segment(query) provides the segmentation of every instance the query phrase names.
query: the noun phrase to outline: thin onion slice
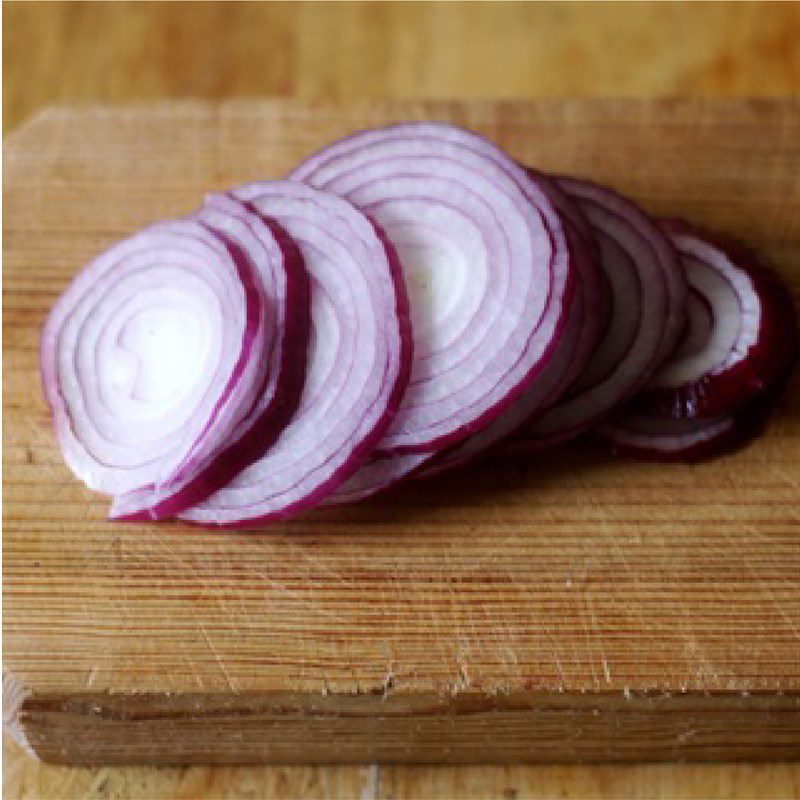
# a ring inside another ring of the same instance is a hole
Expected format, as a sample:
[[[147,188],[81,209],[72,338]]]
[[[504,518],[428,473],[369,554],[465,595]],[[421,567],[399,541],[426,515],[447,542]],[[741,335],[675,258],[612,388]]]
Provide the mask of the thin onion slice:
[[[398,251],[409,286],[415,341],[415,356],[410,384],[393,425],[378,446],[378,454],[430,453],[457,443],[495,420],[540,374],[552,356],[564,327],[575,275],[560,218],[540,185],[500,150],[476,134],[445,124],[408,123],[357,134],[323,149],[296,169],[291,177],[344,196],[379,221]]]
[[[260,383],[253,383],[246,399],[247,412],[230,431],[214,459],[206,469],[166,486],[154,486],[115,497],[109,514],[111,518],[130,521],[154,520],[176,515],[190,506],[198,504],[227,484],[240,472],[264,453],[274,442],[298,406],[305,377],[310,324],[309,281],[299,249],[277,223],[247,209],[241,202],[223,194],[209,197],[193,218],[228,242],[254,270],[259,280],[259,287],[272,317],[266,331],[268,335],[243,368],[260,376]]]
[[[247,413],[270,368],[262,353],[276,334],[275,319],[252,264],[238,247],[196,220],[159,223],[110,248],[81,272],[57,301],[44,326],[41,345],[41,364],[44,394],[52,410],[57,436],[67,464],[90,488],[113,495],[151,486],[166,490],[196,482],[202,486],[225,443]],[[284,258],[275,239],[269,243],[275,259]]]
[[[575,437],[605,417],[639,390],[649,379],[675,345],[683,326],[686,291],[685,279],[675,250],[661,229],[634,204],[606,188],[577,179],[559,178],[559,185],[577,201],[593,228],[600,250],[600,264],[611,286],[613,308],[610,323],[587,367],[561,401],[519,431],[512,450],[544,447]]]
[[[412,355],[408,308],[404,286],[394,251],[371,221],[343,199],[292,181],[252,183],[232,192],[235,197],[263,215],[277,221],[299,246],[311,279],[312,331],[306,380],[298,410],[270,449],[231,482],[202,503],[180,514],[181,519],[216,527],[248,527],[270,520],[283,518],[320,503],[359,468],[392,421],[408,379]]]
[[[601,427],[598,432],[599,436],[606,441],[615,455],[624,455],[647,461],[695,463],[731,452],[749,441],[760,432],[766,419],[767,405],[756,404],[735,414],[726,414],[705,418],[673,418],[665,415],[632,412]]]
[[[596,310],[603,306],[603,294],[608,290],[605,275],[600,269],[598,249],[589,225],[578,206],[550,177],[529,169],[530,173],[538,178],[564,222],[566,237],[580,285],[571,300],[568,312],[568,320],[551,358],[536,380],[510,406],[504,413],[483,429],[457,445],[442,452],[420,470],[422,475],[431,476],[468,463],[508,437],[533,417],[554,403],[581,373],[598,342],[606,321]]]
[[[426,464],[435,456],[429,453],[410,453],[408,454],[393,454],[373,456],[347,481],[325,500],[324,505],[350,504],[364,500],[415,476],[419,475]]]
[[[758,396],[770,393],[791,369],[797,338],[794,310],[788,293],[772,272],[760,264],[757,257],[740,246],[678,220],[663,223],[679,252],[690,288],[688,323],[684,336],[677,349],[653,377],[641,398],[641,405],[678,417],[711,417],[734,412]]]
[[[528,167],[527,171],[538,180],[552,202],[563,221],[569,246],[576,266],[580,284],[579,298],[581,322],[580,331],[577,335],[573,357],[552,394],[543,405],[542,409],[556,401],[579,377],[608,327],[611,310],[611,292],[607,276],[601,268],[599,248],[591,226],[576,201],[561,188],[556,179]]]

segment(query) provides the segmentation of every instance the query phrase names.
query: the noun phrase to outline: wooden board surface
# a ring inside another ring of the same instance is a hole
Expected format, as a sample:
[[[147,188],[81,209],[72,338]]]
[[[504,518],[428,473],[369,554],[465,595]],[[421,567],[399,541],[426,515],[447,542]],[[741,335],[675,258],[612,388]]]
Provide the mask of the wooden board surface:
[[[781,97],[800,94],[800,7],[794,3],[737,2],[620,4],[612,2],[530,3],[508,2],[255,3],[199,2],[41,2],[6,0],[4,4],[3,55],[4,64],[3,131],[12,130],[40,108],[54,103],[125,102],[167,98],[218,98],[279,96],[337,102],[368,99],[671,96],[734,97]]]
[[[800,454],[796,380],[764,438],[739,455],[699,467],[659,467],[612,461],[572,449],[523,465],[478,468],[351,509],[319,512],[254,535],[201,534],[181,526],[112,526],[104,521],[105,502],[80,488],[60,462],[39,392],[35,358],[39,325],[51,302],[80,264],[102,247],[150,220],[191,211],[205,191],[283,173],[293,162],[335,135],[391,119],[433,117],[469,124],[536,165],[605,179],[659,213],[680,213],[739,236],[771,257],[799,297],[800,122],[797,102],[659,103],[619,102],[373,104],[343,109],[283,102],[55,110],[40,116],[6,144],[4,172],[4,620],[6,681],[12,725],[41,756],[61,761],[536,760],[775,758],[796,756],[800,699]]]

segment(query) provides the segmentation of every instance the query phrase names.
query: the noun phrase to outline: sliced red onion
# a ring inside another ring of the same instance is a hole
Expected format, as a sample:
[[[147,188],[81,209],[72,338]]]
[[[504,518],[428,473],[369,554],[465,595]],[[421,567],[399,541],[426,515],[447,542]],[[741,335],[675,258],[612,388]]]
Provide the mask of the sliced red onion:
[[[648,461],[696,462],[724,454],[744,444],[760,431],[765,419],[765,409],[759,407],[737,414],[725,414],[707,418],[674,418],[657,414],[631,413],[602,427],[598,434],[606,440],[615,454],[625,455]]]
[[[291,181],[247,184],[232,194],[260,214],[277,221],[299,246],[311,279],[312,330],[307,376],[299,408],[271,448],[263,456],[210,498],[180,515],[182,519],[211,526],[244,527],[287,516],[320,503],[360,467],[392,420],[409,377],[411,358],[411,342],[407,299],[395,252],[369,220],[343,199]]]
[[[642,399],[643,404],[677,417],[710,417],[733,412],[756,397],[771,392],[791,368],[797,338],[794,312],[789,294],[772,273],[758,264],[755,256],[734,245],[681,221],[672,221],[664,224],[680,254],[690,289],[687,329],[679,346],[651,380]]]
[[[577,204],[568,197],[553,179],[529,169],[531,175],[536,175],[564,221],[566,236],[579,281],[578,289],[571,299],[566,325],[551,358],[535,381],[510,406],[504,413],[483,429],[457,445],[440,453],[419,471],[422,475],[431,476],[470,462],[491,447],[512,435],[518,428],[557,400],[568,386],[577,378],[597,344],[604,322],[596,309],[602,305],[606,279],[600,268],[598,249],[589,225]]]
[[[249,210],[241,203],[228,196],[210,196],[194,218],[234,247],[244,261],[254,268],[270,317],[263,343],[258,346],[244,369],[259,375],[259,382],[251,384],[246,400],[246,414],[230,429],[213,460],[206,467],[168,485],[152,486],[116,497],[110,511],[110,518],[139,521],[154,520],[176,515],[190,506],[198,504],[231,481],[239,472],[263,454],[274,442],[298,406],[305,377],[310,323],[309,281],[299,249],[277,224]]]
[[[376,218],[397,248],[409,284],[415,340],[415,355],[411,381],[394,423],[378,447],[378,453],[429,453],[458,442],[495,420],[541,373],[552,355],[565,323],[573,271],[562,224],[552,204],[537,182],[496,147],[475,134],[445,124],[409,123],[361,133],[325,148],[296,169],[291,177],[342,195]]]
[[[438,452],[426,463],[414,468],[421,477],[431,477],[470,463],[491,448],[514,434],[528,419],[557,398],[559,387],[565,383],[575,361],[578,341],[583,325],[583,305],[581,296],[576,294],[569,320],[552,356],[539,376],[511,405],[502,415],[496,418],[487,426],[453,446]]]
[[[512,448],[543,447],[578,436],[637,392],[648,380],[675,345],[683,326],[686,291],[685,280],[675,250],[663,232],[637,206],[608,189],[577,179],[559,178],[559,185],[577,201],[593,228],[600,250],[600,264],[611,285],[613,309],[609,326],[581,377],[560,402],[518,432],[518,440]]]
[[[251,264],[232,242],[227,242],[199,222],[186,220],[156,224],[109,249],[81,272],[56,303],[45,324],[40,348],[44,394],[52,410],[57,434],[65,460],[78,477],[92,489],[116,495],[146,486],[168,487],[194,479],[211,465],[250,407],[270,365],[263,358],[264,349],[275,335],[275,320]],[[272,242],[275,258],[282,258],[278,244]]]
[[[609,282],[600,265],[599,248],[590,224],[577,203],[563,190],[552,176],[546,175],[527,167],[528,172],[539,181],[564,222],[568,244],[573,255],[580,283],[582,326],[577,338],[575,352],[569,367],[564,373],[552,396],[543,407],[555,402],[580,375],[589,359],[593,354],[610,321],[611,305],[611,294]]]
[[[325,500],[324,505],[354,503],[368,498],[418,474],[425,464],[429,463],[435,455],[428,453],[412,453],[408,454],[391,454],[371,457],[354,475]]]

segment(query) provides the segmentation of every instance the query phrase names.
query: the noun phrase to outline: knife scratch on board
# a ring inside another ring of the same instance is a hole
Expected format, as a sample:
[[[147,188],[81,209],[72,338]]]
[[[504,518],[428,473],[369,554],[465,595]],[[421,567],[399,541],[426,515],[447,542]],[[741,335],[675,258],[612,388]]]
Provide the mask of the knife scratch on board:
[[[209,651],[215,659],[221,673],[224,677],[229,690],[237,694],[239,689],[234,683],[224,664],[207,631],[203,623],[198,618],[197,623],[197,629],[200,633]]]
[[[742,559],[743,566],[753,577],[757,584],[762,594],[774,607],[780,616],[784,621],[795,639],[800,640],[800,629],[798,629],[798,624],[787,612],[783,605],[773,591],[759,574],[757,570],[749,563],[748,559]],[[726,530],[724,530],[724,535],[732,545],[736,544],[731,534]],[[753,526],[748,525],[746,530],[751,531]]]
[[[604,647],[600,627],[598,624],[591,592],[587,590],[585,597],[586,605],[590,616],[592,633],[597,642],[600,652],[600,659],[606,683],[610,684],[612,680],[611,672]],[[593,674],[597,683],[597,677],[593,670]]]
[[[93,666],[89,672],[87,676],[85,687],[89,688],[93,685],[98,671],[96,666]]]

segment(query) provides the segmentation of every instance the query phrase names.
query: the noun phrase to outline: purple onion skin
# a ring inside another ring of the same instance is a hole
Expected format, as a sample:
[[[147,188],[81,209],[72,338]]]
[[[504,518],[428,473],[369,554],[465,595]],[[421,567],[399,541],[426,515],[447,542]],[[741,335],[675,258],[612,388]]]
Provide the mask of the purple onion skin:
[[[757,340],[749,349],[746,356],[730,368],[718,373],[710,373],[676,388],[662,388],[646,389],[637,400],[638,407],[677,418],[713,417],[736,412],[760,395],[767,395],[784,381],[796,363],[798,348],[798,337],[796,313],[790,296],[784,284],[761,258],[739,242],[708,231],[679,219],[671,219],[661,223],[668,232],[690,235],[710,243],[725,253],[738,268],[747,274],[762,305],[761,326]]]
[[[502,446],[503,452],[509,455],[532,453],[562,444],[583,435],[593,427],[612,416],[621,405],[627,403],[646,383],[672,351],[677,343],[682,330],[683,312],[686,294],[686,284],[676,251],[671,241],[651,217],[635,203],[612,189],[585,180],[563,176],[551,176],[563,191],[569,195],[572,187],[585,187],[595,193],[607,196],[613,204],[620,203],[631,208],[641,224],[645,224],[653,240],[657,242],[662,258],[658,259],[663,271],[666,307],[664,329],[659,350],[648,363],[642,365],[638,380],[630,383],[618,397],[615,404],[601,408],[565,429],[542,435],[536,431],[536,418],[522,426],[515,437],[507,440]],[[600,306],[598,310],[601,328],[605,330],[608,313],[608,295],[601,290],[599,297]]]
[[[620,456],[648,462],[696,464],[737,452],[750,443],[762,433],[769,418],[775,397],[769,399],[759,398],[742,408],[733,417],[733,425],[713,438],[690,445],[682,449],[671,451],[664,451],[657,448],[634,444],[617,442],[605,435],[598,436],[596,440],[605,449],[614,456]]]

